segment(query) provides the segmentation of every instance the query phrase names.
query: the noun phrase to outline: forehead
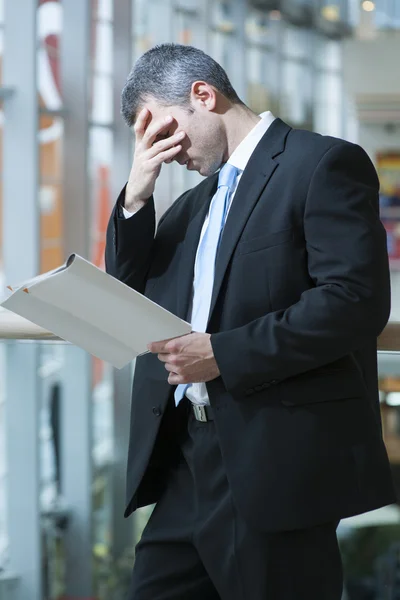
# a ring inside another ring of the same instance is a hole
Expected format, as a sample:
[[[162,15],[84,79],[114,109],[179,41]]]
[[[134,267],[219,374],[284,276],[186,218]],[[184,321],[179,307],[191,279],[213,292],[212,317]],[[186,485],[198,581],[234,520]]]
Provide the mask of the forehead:
[[[152,116],[151,120],[166,117],[170,115],[174,117],[177,120],[182,118],[186,114],[182,107],[178,106],[167,106],[159,104],[155,99],[149,97],[143,104],[138,111],[138,115],[143,108],[147,108],[150,112]]]

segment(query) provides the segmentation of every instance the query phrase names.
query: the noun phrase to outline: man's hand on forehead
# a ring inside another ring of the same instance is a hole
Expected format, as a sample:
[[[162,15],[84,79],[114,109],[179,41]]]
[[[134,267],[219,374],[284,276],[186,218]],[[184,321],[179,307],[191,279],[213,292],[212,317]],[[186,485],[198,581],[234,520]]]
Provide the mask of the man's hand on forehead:
[[[177,124],[173,125],[174,118],[170,115],[154,119],[150,110],[145,107],[139,114],[134,129],[136,138],[134,159],[125,195],[125,208],[133,212],[144,206],[153,193],[156,180],[160,173],[162,164],[172,162],[182,150],[182,143],[186,134],[177,128]]]

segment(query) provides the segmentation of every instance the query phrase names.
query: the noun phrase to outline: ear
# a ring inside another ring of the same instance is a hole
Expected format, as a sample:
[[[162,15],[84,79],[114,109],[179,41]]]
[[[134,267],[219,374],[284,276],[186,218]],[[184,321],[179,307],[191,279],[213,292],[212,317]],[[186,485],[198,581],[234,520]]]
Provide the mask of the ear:
[[[214,111],[216,106],[217,100],[217,93],[214,87],[203,81],[197,81],[192,84],[191,95],[191,100],[193,104],[201,105],[200,107],[209,111]]]

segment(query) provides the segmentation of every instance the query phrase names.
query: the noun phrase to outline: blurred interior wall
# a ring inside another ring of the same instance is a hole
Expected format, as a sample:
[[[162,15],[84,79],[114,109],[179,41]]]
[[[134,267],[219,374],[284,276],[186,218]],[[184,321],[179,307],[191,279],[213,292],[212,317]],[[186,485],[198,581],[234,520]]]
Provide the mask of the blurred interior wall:
[[[373,34],[372,29],[370,34],[362,39],[351,39],[344,42],[343,47],[343,65],[344,87],[352,108],[352,112],[357,122],[357,141],[368,153],[375,164],[377,164],[379,155],[383,153],[391,153],[400,157],[400,74],[399,61],[400,33],[396,32]],[[392,269],[392,307],[391,320],[400,321],[400,271]]]

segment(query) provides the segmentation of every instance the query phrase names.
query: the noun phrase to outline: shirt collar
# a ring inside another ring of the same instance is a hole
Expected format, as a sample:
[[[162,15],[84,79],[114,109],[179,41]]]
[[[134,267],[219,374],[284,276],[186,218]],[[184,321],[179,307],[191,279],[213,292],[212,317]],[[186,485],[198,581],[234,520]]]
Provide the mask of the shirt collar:
[[[275,118],[269,110],[260,114],[260,120],[247,135],[237,147],[227,162],[243,172],[251,156],[259,142],[275,119]]]

